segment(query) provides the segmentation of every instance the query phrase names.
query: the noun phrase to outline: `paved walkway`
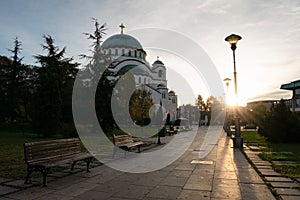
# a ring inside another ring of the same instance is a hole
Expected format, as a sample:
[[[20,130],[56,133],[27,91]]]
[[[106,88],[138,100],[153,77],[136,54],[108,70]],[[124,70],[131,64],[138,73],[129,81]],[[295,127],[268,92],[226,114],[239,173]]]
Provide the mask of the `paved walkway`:
[[[198,160],[199,146],[203,140],[207,127],[201,127],[194,142],[181,158],[170,165],[160,170],[151,173],[133,174],[117,171],[102,165],[92,168],[90,173],[86,173],[82,171],[67,176],[63,176],[64,172],[53,174],[49,179],[47,188],[44,188],[39,185],[31,187],[2,196],[1,199],[58,199],[62,200],[67,199],[103,199],[108,200],[131,199],[143,199],[147,200],[164,199],[185,199],[189,200],[198,199],[241,199],[250,200],[259,199],[266,200],[275,199],[260,177],[247,161],[244,155],[240,150],[232,148],[232,140],[227,137],[223,133],[221,138],[211,153],[201,162],[194,164],[191,163],[192,160]],[[168,138],[162,138],[162,142],[164,142]]]

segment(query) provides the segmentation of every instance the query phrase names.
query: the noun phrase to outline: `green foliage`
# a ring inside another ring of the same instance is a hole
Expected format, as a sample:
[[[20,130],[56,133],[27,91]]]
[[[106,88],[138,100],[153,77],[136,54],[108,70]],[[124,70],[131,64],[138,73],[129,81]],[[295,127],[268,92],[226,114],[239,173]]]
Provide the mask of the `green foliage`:
[[[299,136],[300,128],[300,122],[299,117],[290,111],[290,109],[286,105],[282,99],[279,103],[273,105],[263,121],[259,131],[260,134],[266,136],[270,141],[277,142],[300,142],[300,134]]]
[[[285,176],[293,178],[300,178],[300,165],[276,165],[272,167],[275,169],[274,170],[279,173]]]
[[[3,56],[0,57],[1,60],[0,65],[0,92],[1,90],[0,99],[0,121],[11,122],[28,121],[27,111],[29,103],[30,93],[30,84],[31,80],[29,77],[31,70],[29,67],[21,63],[22,59],[19,56],[22,50],[21,46],[23,46],[17,37],[14,41],[14,48],[8,50],[13,54],[10,59]]]
[[[61,122],[72,123],[72,117],[71,103],[72,89],[77,70],[77,64],[71,63],[72,59],[70,58],[64,58],[65,48],[61,50],[56,46],[54,45],[54,41],[50,35],[43,35],[46,44],[42,45],[43,50],[49,51],[47,55],[36,55],[35,57],[42,67],[38,69],[37,89],[34,95],[32,118],[33,118],[33,124],[36,132],[46,137],[59,133],[61,126]]]
[[[294,154],[290,153],[278,152],[262,152],[264,153],[260,153],[259,156],[261,158],[264,160],[273,161],[296,161],[297,159],[297,158]]]
[[[131,97],[129,104],[129,110],[132,120],[137,122],[138,124],[143,125],[147,125],[147,122],[150,123],[149,118],[150,120],[151,116],[149,116],[149,111],[153,104],[152,102],[151,93],[145,90],[144,90],[139,89],[135,91]]]

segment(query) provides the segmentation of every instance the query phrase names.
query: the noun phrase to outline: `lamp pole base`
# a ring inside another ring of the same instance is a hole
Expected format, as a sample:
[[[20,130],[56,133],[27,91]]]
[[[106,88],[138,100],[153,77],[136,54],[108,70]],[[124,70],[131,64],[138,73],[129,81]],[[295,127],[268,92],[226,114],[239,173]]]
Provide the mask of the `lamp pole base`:
[[[234,137],[232,138],[233,140],[233,146],[234,148],[238,148],[242,149],[243,147],[243,138],[241,137]]]

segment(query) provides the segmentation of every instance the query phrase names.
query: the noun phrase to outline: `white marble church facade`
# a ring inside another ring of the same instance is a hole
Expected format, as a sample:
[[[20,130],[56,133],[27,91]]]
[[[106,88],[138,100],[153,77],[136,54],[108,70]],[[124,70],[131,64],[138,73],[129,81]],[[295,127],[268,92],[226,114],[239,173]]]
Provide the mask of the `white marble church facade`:
[[[121,34],[116,34],[109,37],[102,43],[101,47],[103,52],[109,55],[114,61],[113,67],[115,72],[126,69],[130,69],[133,73],[136,85],[136,88],[144,89],[151,92],[151,95],[153,103],[158,105],[161,103],[165,110],[166,114],[170,113],[170,119],[174,121],[176,117],[177,103],[177,96],[174,91],[169,91],[167,84],[166,73],[167,73],[166,68],[163,62],[158,58],[153,64],[149,64],[146,58],[147,53],[144,51],[142,46],[139,41],[135,38],[129,35],[123,33],[124,26],[122,23],[120,26],[121,30]]]

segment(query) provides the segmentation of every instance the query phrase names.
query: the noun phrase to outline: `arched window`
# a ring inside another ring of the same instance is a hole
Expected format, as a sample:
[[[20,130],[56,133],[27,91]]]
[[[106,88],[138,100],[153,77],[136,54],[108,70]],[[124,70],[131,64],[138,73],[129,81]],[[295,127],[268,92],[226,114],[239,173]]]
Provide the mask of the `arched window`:
[[[122,49],[122,56],[126,55],[125,54],[125,49]]]
[[[144,84],[146,84],[146,78],[144,78]]]
[[[130,58],[131,56],[131,50],[129,50],[128,55]]]
[[[115,49],[115,54],[117,57],[118,53],[118,49]]]
[[[109,49],[108,54],[111,55],[111,49]]]
[[[158,73],[158,77],[160,77],[161,78],[163,74],[163,70],[159,70]]]
[[[137,51],[136,50],[134,51],[135,55],[134,55],[137,59]]]
[[[139,83],[141,83],[141,77],[139,77]]]

